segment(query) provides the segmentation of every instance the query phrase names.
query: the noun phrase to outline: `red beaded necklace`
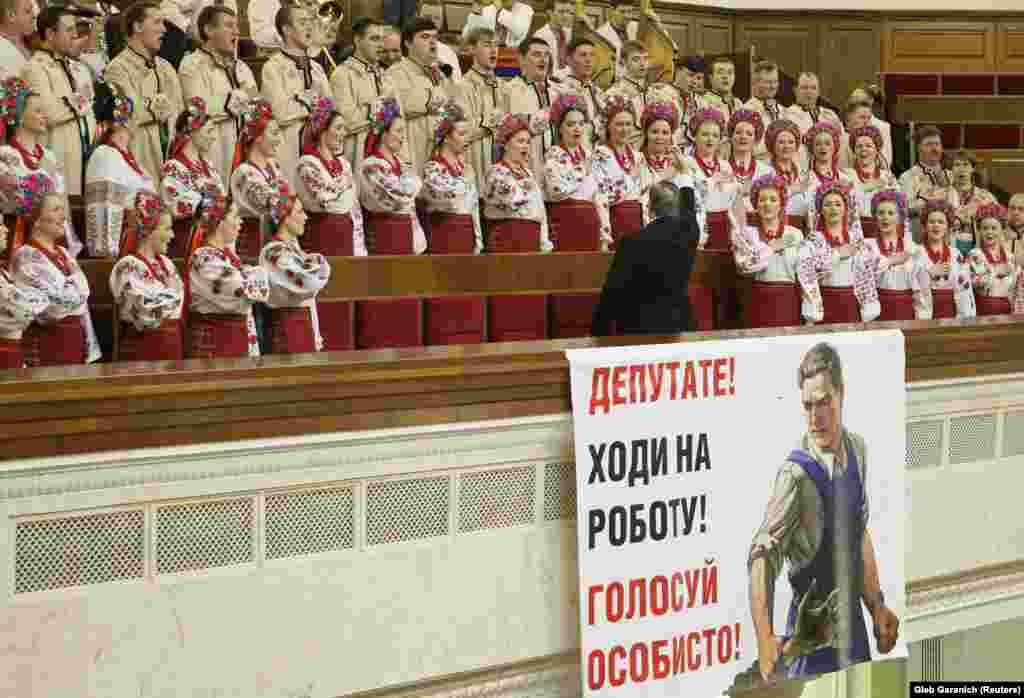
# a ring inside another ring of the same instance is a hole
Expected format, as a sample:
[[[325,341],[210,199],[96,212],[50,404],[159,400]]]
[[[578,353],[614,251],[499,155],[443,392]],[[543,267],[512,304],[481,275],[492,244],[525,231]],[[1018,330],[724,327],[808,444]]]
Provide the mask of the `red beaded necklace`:
[[[106,144],[120,153],[122,157],[125,161],[135,172],[141,176],[145,176],[144,172],[137,162],[134,156],[131,152],[127,151],[121,147],[111,139]]]
[[[752,177],[756,170],[757,160],[751,156],[750,158],[749,165],[745,168],[740,167],[734,158],[730,156],[729,163],[734,175],[741,179],[748,179]]]
[[[465,172],[465,163],[457,160],[454,162],[449,161],[439,153],[432,157],[434,161],[439,163],[448,173],[452,177],[457,179],[463,177]]]
[[[44,155],[44,150],[42,145],[37,143],[30,153],[16,138],[12,137],[10,143],[21,155],[26,167],[30,170],[37,170]]]
[[[187,170],[194,176],[203,176],[210,179],[211,173],[207,163],[201,156],[197,163],[190,160],[184,153],[184,149],[178,154],[177,159],[184,164]]]
[[[775,231],[771,231],[767,230],[763,222],[763,220],[759,226],[759,233],[762,240],[766,242],[769,242],[780,239],[783,235],[786,225],[786,220],[784,216],[779,218],[780,219]]]
[[[881,170],[880,166],[877,161],[876,161],[873,173],[867,173],[864,169],[858,160],[855,164],[855,170],[859,180],[862,184],[871,181],[876,180],[880,178]]]
[[[1005,252],[998,244],[994,245],[991,245],[983,241],[982,246],[982,251],[987,261],[991,264],[998,264],[1006,261]],[[994,259],[990,252],[990,247],[999,247],[999,253]]]
[[[165,267],[163,260],[158,257],[155,265],[146,257],[139,253],[135,253],[133,256],[140,260],[147,268],[152,276],[163,285],[166,287],[170,287],[170,270]]]
[[[585,158],[585,152],[581,144],[573,149],[568,149],[563,145],[559,145],[569,157],[574,166],[582,163]]]
[[[797,167],[793,166],[789,172],[782,170],[781,165],[777,162],[773,161],[773,168],[777,174],[786,181],[787,185],[791,185],[795,183],[799,176],[799,171]]]
[[[621,170],[627,174],[632,174],[636,166],[636,160],[634,152],[629,144],[625,144],[622,149],[622,155],[613,147],[611,149]]]
[[[925,247],[929,258],[933,264],[944,263],[950,263],[951,253],[950,248],[946,243],[941,243],[939,253],[933,253],[931,246],[927,245]]]
[[[848,237],[847,222],[844,216],[840,231],[840,236],[838,239],[832,236],[827,227],[822,226],[822,231],[831,248],[840,247],[848,242]]]
[[[897,237],[892,242],[888,242],[880,236],[878,239],[878,244],[881,252],[886,257],[903,252],[904,248],[903,236],[898,234]]]
[[[694,158],[703,172],[706,178],[710,178],[719,173],[721,166],[721,161],[715,157],[709,166],[695,151]]]
[[[510,162],[506,160],[502,160],[498,163],[506,166],[517,180],[522,181],[530,178],[530,174],[527,169],[519,165],[514,165]]]
[[[37,241],[33,239],[28,244],[40,251],[44,256],[60,270],[65,277],[70,277],[72,273],[71,267],[69,262],[61,249],[59,249],[54,253],[44,247]]]
[[[644,154],[645,159],[648,164],[649,168],[655,172],[660,172],[668,168],[671,162],[671,156],[667,156],[663,158],[658,158],[646,152]]]

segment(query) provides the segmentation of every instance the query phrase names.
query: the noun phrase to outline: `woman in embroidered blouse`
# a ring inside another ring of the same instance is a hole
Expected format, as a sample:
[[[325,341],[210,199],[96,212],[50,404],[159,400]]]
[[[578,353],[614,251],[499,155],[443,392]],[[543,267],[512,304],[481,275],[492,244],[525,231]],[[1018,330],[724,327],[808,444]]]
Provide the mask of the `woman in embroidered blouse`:
[[[492,252],[549,252],[554,247],[549,237],[546,211],[540,185],[530,169],[530,117],[525,114],[507,114],[501,124],[495,136],[499,158],[487,176],[484,198],[484,213],[488,222],[487,251]]]
[[[866,246],[852,199],[852,189],[840,182],[834,180],[819,187],[815,193],[816,226],[801,249],[798,272],[802,295],[802,315],[807,324],[868,322],[878,318],[880,307],[871,252]]]
[[[869,239],[877,237],[877,223],[871,215],[871,199],[880,190],[899,190],[899,182],[885,163],[882,153],[883,145],[883,136],[880,130],[871,124],[852,130],[849,135],[849,146],[854,155],[854,184],[858,210],[861,217],[861,225],[865,238]]]
[[[303,252],[298,240],[304,235],[307,219],[301,202],[296,196],[285,193],[275,202],[270,216],[274,231],[272,238],[261,252],[260,263],[268,274],[270,289],[267,305],[271,308],[269,329],[271,353],[304,353],[320,351],[323,347],[315,301],[316,296],[329,281],[331,269],[328,260],[322,254]]]
[[[754,147],[761,142],[764,135],[765,127],[760,113],[746,108],[736,110],[731,116],[727,125],[727,131],[731,144],[730,156],[728,162],[731,173],[741,183],[743,196],[750,194],[754,180],[773,174],[771,166],[763,160],[759,160],[754,157]],[[751,210],[756,211],[756,202],[750,200]]]
[[[955,211],[946,201],[930,200],[924,206],[921,213],[925,228],[925,239],[924,250],[927,256],[932,314],[932,319],[968,318],[977,315],[969,266],[962,255],[949,241],[949,232],[955,220]]]
[[[821,185],[837,181],[852,187],[855,179],[853,173],[839,169],[839,153],[841,145],[841,131],[837,125],[828,121],[818,121],[803,136],[803,145],[812,156],[808,168],[805,189],[809,193],[808,204],[814,204],[813,194]],[[807,215],[809,221],[815,220],[816,214],[812,205]],[[859,203],[855,197],[853,203],[859,214]]]
[[[225,191],[222,176],[207,157],[218,138],[218,128],[209,117],[205,101],[200,97],[192,97],[176,120],[176,136],[170,147],[167,158],[161,168],[161,194],[164,206],[174,213],[173,236],[167,253],[172,257],[184,256],[204,192]]]
[[[15,284],[5,268],[0,265],[0,370],[25,367],[25,359],[22,344],[23,333],[35,319],[39,315],[45,311],[49,303],[45,294],[36,289]],[[9,231],[5,225],[0,224],[0,256],[7,250]]]
[[[173,234],[172,214],[154,193],[143,191],[137,195],[135,205],[127,216],[120,248],[120,256],[109,277],[111,292],[117,306],[120,329],[116,359],[130,361],[180,360],[185,356],[181,320],[184,297],[184,285],[173,262],[165,255]]]
[[[813,227],[808,224],[807,216],[815,193],[806,189],[807,175],[801,171],[799,149],[799,145],[801,137],[799,127],[793,122],[787,119],[780,119],[771,123],[765,131],[765,146],[770,156],[770,165],[775,173],[787,182],[787,206],[786,213],[788,224],[799,229],[805,233]]]
[[[106,127],[102,137],[87,159],[84,195],[86,210],[86,245],[90,256],[117,258],[125,214],[133,207],[137,193],[142,190],[157,192],[156,185],[136,160],[131,148],[133,134],[128,125],[133,113],[133,104],[130,98],[114,92],[106,82],[97,82],[94,106],[97,123]]]
[[[952,177],[952,185],[947,192],[947,201],[954,207],[956,218],[953,229],[954,244],[965,256],[976,245],[974,224],[976,212],[979,207],[997,202],[995,198],[989,191],[975,185],[975,176],[977,165],[977,158],[971,152],[961,151],[952,154],[950,158]]]
[[[263,246],[263,231],[267,224],[271,206],[287,185],[287,178],[276,158],[283,139],[280,127],[275,119],[269,101],[258,97],[247,104],[242,113],[242,131],[236,148],[235,167],[230,178],[230,193],[242,218],[242,225],[234,245],[238,257],[257,259]]]
[[[406,124],[397,101],[392,98],[384,98],[371,107],[370,128],[365,145],[365,158],[359,163],[358,189],[360,200],[367,213],[365,222],[369,252],[375,255],[423,254],[427,248],[427,241],[416,214],[415,202],[422,188],[422,181],[415,171],[412,163],[401,161],[401,155],[406,136]]]
[[[897,320],[931,319],[932,311],[927,257],[922,248],[913,242],[910,230],[905,197],[899,190],[885,190],[875,194],[871,203],[871,212],[878,225],[878,238],[865,242],[872,255],[881,310],[878,320],[890,321]]]
[[[758,215],[748,218],[750,224],[737,231],[734,241],[733,250],[737,271],[741,274],[753,277],[750,293],[743,307],[744,326],[751,328],[797,326],[801,324],[800,303],[800,290],[797,279],[797,270],[803,235],[798,229],[788,225],[785,216],[787,186],[785,181],[776,175],[770,174],[753,181],[750,193],[750,207]]]
[[[612,95],[606,100],[605,109],[607,144],[597,146],[593,155],[592,171],[598,185],[598,189],[608,200],[612,241],[640,232],[645,222],[642,200],[646,189],[652,180],[645,161],[641,154],[630,145],[628,141],[635,123],[632,102],[621,95]]]
[[[557,143],[547,150],[544,174],[544,186],[551,237],[559,251],[584,251],[607,250],[611,241],[611,230],[607,200],[599,191],[592,169],[592,160],[583,143],[590,117],[586,101],[576,94],[567,93],[558,96],[552,104],[550,112],[551,123],[557,136]]]
[[[479,195],[476,176],[465,157],[469,125],[464,112],[454,101],[448,101],[441,107],[434,139],[435,146],[430,159],[425,163],[421,196],[430,219],[429,232],[429,253],[434,254],[478,254],[484,246],[479,214]]]
[[[204,197],[199,223],[193,234],[187,264],[187,296],[189,300],[189,342],[187,354],[189,358],[259,357],[260,351],[252,304],[267,301],[269,293],[268,275],[264,267],[244,265],[234,250],[241,226],[238,208],[221,194],[214,193]]]
[[[25,81],[17,77],[10,77],[0,85],[0,140],[6,138],[6,143],[0,147],[0,189],[5,190],[0,197],[5,213],[11,215],[14,205],[14,191],[20,180],[34,173],[43,172],[53,184],[56,193],[65,194],[65,189],[62,163],[58,162],[53,151],[43,145],[48,139],[48,125],[42,97],[30,89]],[[68,220],[65,224],[65,250],[73,257],[77,257],[84,248]]]
[[[36,290],[45,296],[47,304],[24,334],[23,343],[27,364],[31,366],[49,366],[90,363],[101,359],[101,352],[93,327],[88,305],[90,291],[86,277],[75,260],[59,242],[65,234],[66,210],[65,196],[55,192],[53,182],[41,173],[35,173],[23,181],[18,193],[17,215],[25,217],[24,229],[28,232],[29,242],[12,250],[12,279],[17,286]]]
[[[362,211],[359,203],[352,166],[340,153],[346,133],[345,123],[333,99],[321,97],[314,105],[303,133],[302,155],[297,166],[297,192],[307,216],[306,231],[303,242],[307,250],[329,256],[366,256]]]
[[[970,251],[969,261],[975,293],[977,316],[986,316],[1024,313],[1024,277],[1002,233],[1007,217],[1005,209],[997,203],[979,206],[975,214],[975,220],[980,238],[979,245]]]

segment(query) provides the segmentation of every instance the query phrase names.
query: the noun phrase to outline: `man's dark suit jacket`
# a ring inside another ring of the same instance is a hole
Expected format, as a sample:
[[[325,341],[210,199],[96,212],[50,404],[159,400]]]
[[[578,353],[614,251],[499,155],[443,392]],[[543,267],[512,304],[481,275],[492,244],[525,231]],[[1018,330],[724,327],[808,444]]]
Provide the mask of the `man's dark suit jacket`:
[[[674,334],[691,330],[690,306],[687,293],[689,276],[694,263],[699,235],[697,223],[692,207],[686,207],[682,218],[662,218],[653,221],[639,232],[616,242],[616,251],[592,321],[591,336],[642,334]]]

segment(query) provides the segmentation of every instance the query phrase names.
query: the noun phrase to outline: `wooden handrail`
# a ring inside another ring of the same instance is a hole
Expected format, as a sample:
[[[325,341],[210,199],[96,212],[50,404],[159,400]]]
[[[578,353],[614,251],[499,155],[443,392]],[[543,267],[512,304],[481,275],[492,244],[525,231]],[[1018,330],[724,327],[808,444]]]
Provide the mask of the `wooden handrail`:
[[[254,359],[117,364],[11,371],[0,380],[0,461],[61,455],[97,453],[122,449],[182,445],[561,413],[569,411],[569,379],[564,351],[570,348],[691,341],[901,327],[906,335],[908,381],[920,381],[1023,372],[1024,357],[1018,349],[1024,341],[1024,323],[1006,317],[963,321],[915,322],[692,334],[679,336],[573,340],[279,356]]]

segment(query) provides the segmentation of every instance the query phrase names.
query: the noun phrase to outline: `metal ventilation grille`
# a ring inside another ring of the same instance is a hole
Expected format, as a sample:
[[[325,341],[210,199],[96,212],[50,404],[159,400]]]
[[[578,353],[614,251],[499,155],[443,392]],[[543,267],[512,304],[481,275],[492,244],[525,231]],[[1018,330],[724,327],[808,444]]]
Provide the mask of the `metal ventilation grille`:
[[[534,496],[536,472],[532,466],[470,473],[460,476],[459,512],[460,520],[460,530],[464,532],[531,524],[534,517]]]
[[[156,568],[158,574],[204,569],[252,562],[254,558],[254,499],[243,498],[195,502],[161,507],[156,510]]]
[[[376,545],[448,535],[450,507],[449,480],[447,476],[425,478],[371,482],[366,487],[366,540],[368,545]]]
[[[921,643],[921,680],[928,681],[937,681],[942,680],[943,674],[942,637],[937,637],[924,640]]]
[[[908,468],[936,467],[942,463],[942,436],[943,420],[936,420],[911,423],[907,425],[906,436],[906,461]]]
[[[1002,454],[1004,457],[1024,455],[1024,412],[1008,412],[1005,416],[1003,435],[1003,447]]]
[[[949,459],[952,464],[991,460],[995,454],[996,415],[992,414],[968,415],[951,418],[950,425]]]
[[[354,543],[353,531],[354,499],[352,487],[340,487],[266,495],[265,503],[265,548],[267,560],[352,548]]]
[[[577,496],[575,467],[573,463],[550,463],[545,465],[544,474],[544,493],[543,514],[545,522],[563,519],[572,520],[576,518]]]
[[[104,513],[17,522],[15,527],[14,586],[15,593],[39,592],[143,577],[145,572],[145,516],[142,510],[135,509]]]

